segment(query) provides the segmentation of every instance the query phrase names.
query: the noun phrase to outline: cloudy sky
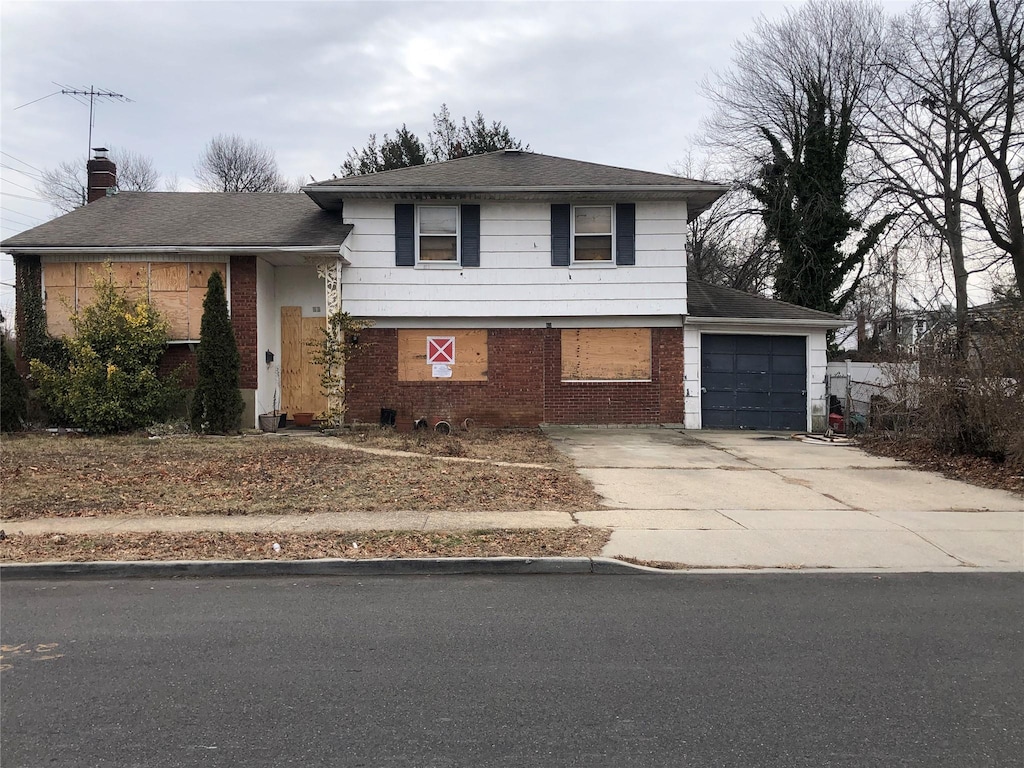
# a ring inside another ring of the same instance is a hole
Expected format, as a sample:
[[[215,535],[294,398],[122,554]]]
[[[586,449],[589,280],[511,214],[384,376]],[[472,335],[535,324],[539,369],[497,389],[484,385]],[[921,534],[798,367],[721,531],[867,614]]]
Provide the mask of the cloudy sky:
[[[776,2],[137,2],[3,2],[0,6],[1,235],[6,238],[54,216],[36,190],[39,172],[63,161],[85,162],[89,144],[87,103],[60,93],[61,87],[105,89],[125,95],[131,102],[99,101],[91,146],[121,147],[149,156],[165,179],[177,179],[179,190],[193,189],[194,162],[212,135],[237,133],[274,149],[283,174],[290,179],[323,179],[337,172],[349,149],[405,123],[425,141],[432,114],[445,102],[455,118],[481,111],[488,120],[500,120],[536,152],[665,173],[684,156],[687,143],[710,108],[700,95],[699,82],[714,69],[728,66],[734,42],[750,31],[757,16],[777,17],[792,3]],[[5,256],[0,264],[0,283],[13,284],[11,260]],[[13,308],[13,288],[4,284],[0,303],[5,315]]]

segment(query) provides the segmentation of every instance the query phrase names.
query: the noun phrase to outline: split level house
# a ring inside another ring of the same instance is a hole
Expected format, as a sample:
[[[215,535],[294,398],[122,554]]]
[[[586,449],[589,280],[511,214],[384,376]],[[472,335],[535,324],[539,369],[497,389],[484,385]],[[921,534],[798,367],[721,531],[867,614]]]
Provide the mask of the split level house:
[[[349,421],[378,423],[384,413],[406,429],[417,419],[488,425],[683,423],[687,428],[821,429],[826,420],[826,332],[846,323],[832,315],[687,279],[686,225],[727,190],[723,185],[513,150],[506,150],[439,163],[315,183],[291,194],[116,192],[115,167],[101,152],[90,163],[90,204],[1,243],[16,262],[18,292],[41,291],[51,334],[67,333],[70,310],[90,302],[94,272],[107,261],[132,295],[146,295],[169,322],[171,339],[164,364],[170,369],[194,356],[208,275],[219,269],[226,279],[230,313],[242,359],[240,386],[246,399],[246,427],[275,407],[288,412],[322,411],[326,403],[309,346],[330,314],[339,309],[373,324],[361,334],[345,375]]]

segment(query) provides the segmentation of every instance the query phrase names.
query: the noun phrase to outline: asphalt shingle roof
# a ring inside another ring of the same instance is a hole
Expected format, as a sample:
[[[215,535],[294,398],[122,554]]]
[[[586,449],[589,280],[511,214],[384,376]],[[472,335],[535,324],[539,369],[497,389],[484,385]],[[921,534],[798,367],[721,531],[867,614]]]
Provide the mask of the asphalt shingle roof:
[[[4,240],[0,245],[4,249],[43,247],[234,247],[340,246],[353,227],[344,223],[340,212],[324,210],[303,193],[221,193],[123,192],[96,201],[39,226]]]
[[[319,182],[311,187],[428,187],[440,190],[451,188],[461,189],[470,188],[519,187],[526,189],[552,187],[564,188],[581,187],[663,186],[670,187],[705,185],[709,183],[668,174],[649,172],[568,159],[525,151],[508,151],[503,150],[448,161]]]
[[[688,316],[696,318],[726,318],[797,321],[835,321],[837,327],[845,322],[836,315],[758,296],[734,289],[717,286],[692,278],[687,281],[688,296],[687,300]]]

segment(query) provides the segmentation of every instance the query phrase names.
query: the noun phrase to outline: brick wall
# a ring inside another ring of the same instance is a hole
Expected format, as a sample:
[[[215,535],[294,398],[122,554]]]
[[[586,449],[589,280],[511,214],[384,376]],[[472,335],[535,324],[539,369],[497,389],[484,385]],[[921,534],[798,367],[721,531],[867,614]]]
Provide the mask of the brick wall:
[[[173,344],[168,346],[161,358],[157,374],[162,377],[180,369],[183,371],[180,381],[181,385],[186,388],[195,388],[197,377],[196,358],[195,353],[191,351],[188,344]]]
[[[561,333],[557,330],[547,330],[545,340],[545,422],[557,424],[607,424],[680,423],[683,417],[683,340],[681,328],[653,328],[652,333],[651,382],[561,382]]]
[[[257,351],[256,258],[252,256],[236,256],[231,256],[230,267],[230,297],[231,319],[240,356],[240,389],[255,389],[257,385]]]
[[[364,345],[349,362],[347,373],[348,413],[349,420],[377,423],[382,407],[396,410],[399,429],[408,429],[416,418],[445,419],[459,424],[468,416],[481,426],[533,426],[539,423],[652,423],[681,422],[683,418],[683,351],[682,328],[652,329],[652,381],[639,383],[561,383],[561,331],[557,329],[490,329],[488,337],[488,380],[484,382],[454,382],[446,380],[423,382],[398,382],[398,335],[394,329],[369,329],[359,334]]]

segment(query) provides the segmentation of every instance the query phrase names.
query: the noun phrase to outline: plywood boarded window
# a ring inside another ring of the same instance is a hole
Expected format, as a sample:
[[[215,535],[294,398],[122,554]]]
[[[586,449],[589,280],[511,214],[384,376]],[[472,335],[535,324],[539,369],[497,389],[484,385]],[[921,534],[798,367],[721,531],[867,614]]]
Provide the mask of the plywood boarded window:
[[[566,329],[561,332],[562,381],[651,381],[651,333],[649,328],[612,328],[608,329]]]
[[[428,381],[448,381],[471,382],[487,381],[488,353],[487,345],[488,339],[487,330],[476,329],[472,330],[416,329],[398,331],[398,380],[407,382]],[[455,360],[450,366],[450,376],[438,377],[432,364],[428,362],[427,337],[454,337]]]
[[[207,281],[213,271],[218,270],[226,277],[227,265],[221,263],[148,262],[113,262],[110,267],[116,284],[124,288],[130,300],[146,298],[148,288],[149,300],[168,322],[170,341],[199,340],[201,321]],[[94,285],[96,278],[103,276],[105,267],[102,262],[53,262],[43,264],[43,278],[46,294],[47,330],[54,336],[66,335],[72,331],[70,314],[91,304],[95,297]]]

